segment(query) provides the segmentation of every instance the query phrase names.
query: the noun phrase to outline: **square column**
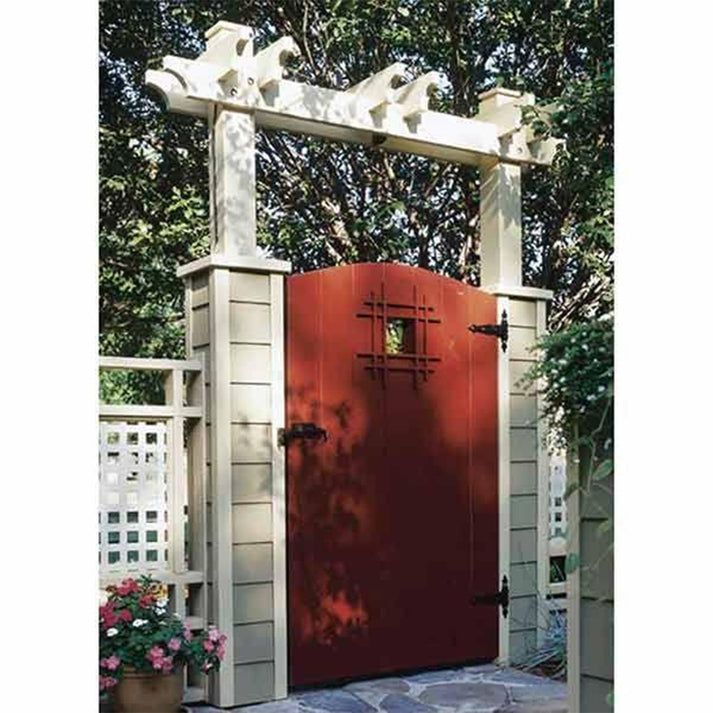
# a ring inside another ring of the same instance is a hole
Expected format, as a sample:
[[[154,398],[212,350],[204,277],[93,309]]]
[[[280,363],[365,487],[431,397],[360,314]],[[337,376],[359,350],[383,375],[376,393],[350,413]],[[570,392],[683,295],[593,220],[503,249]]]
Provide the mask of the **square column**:
[[[291,270],[290,263],[257,257],[212,255],[178,269],[186,288],[186,335],[188,355],[203,354],[206,361],[207,539],[208,618],[228,636],[227,652],[219,673],[215,675],[209,695],[211,704],[227,707],[283,698],[287,693],[286,560],[284,451],[277,446],[277,430],[284,426],[284,275]]]
[[[498,376],[499,382],[499,426],[500,570],[510,581],[511,611],[508,619],[500,619],[500,660],[504,663],[519,663],[543,642],[547,621],[545,608],[549,582],[548,519],[549,456],[545,444],[546,425],[541,417],[544,405],[536,387],[525,388],[521,379],[536,361],[535,342],[546,333],[546,309],[553,292],[522,286],[521,168],[517,165],[497,162],[481,168],[480,222],[481,226],[481,284],[483,289],[497,296],[499,317],[506,310],[510,327],[508,351],[500,356]],[[479,114],[496,116],[505,114],[523,99],[518,92],[497,88],[480,95]],[[500,139],[506,142],[511,139],[504,134]]]
[[[256,250],[255,120],[254,114],[224,109],[217,105],[212,105],[209,111],[209,155],[211,252],[233,258],[242,255],[255,256]]]

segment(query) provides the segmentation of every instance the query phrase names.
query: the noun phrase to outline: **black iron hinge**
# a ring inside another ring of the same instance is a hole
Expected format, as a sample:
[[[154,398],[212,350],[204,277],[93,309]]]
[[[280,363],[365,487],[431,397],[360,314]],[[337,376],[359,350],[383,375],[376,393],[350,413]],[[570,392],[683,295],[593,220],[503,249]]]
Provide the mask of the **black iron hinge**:
[[[501,341],[501,348],[504,353],[507,349],[509,334],[509,325],[506,310],[503,310],[500,324],[486,324],[480,325],[476,324],[472,324],[467,328],[472,332],[498,337]]]
[[[498,592],[489,594],[472,596],[471,604],[493,604],[498,605],[502,608],[503,617],[507,618],[508,614],[510,597],[508,579],[505,574],[502,579],[501,589]]]

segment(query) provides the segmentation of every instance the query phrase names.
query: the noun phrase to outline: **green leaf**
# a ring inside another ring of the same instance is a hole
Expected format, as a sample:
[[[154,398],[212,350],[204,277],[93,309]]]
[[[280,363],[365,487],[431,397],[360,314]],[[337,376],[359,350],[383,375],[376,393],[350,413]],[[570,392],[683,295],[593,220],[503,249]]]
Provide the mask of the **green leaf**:
[[[577,570],[580,565],[580,559],[578,553],[569,553],[566,558],[565,563],[565,573],[570,574]]]
[[[592,475],[592,480],[596,482],[597,481],[602,480],[609,476],[613,471],[613,462],[610,458],[600,463]]]

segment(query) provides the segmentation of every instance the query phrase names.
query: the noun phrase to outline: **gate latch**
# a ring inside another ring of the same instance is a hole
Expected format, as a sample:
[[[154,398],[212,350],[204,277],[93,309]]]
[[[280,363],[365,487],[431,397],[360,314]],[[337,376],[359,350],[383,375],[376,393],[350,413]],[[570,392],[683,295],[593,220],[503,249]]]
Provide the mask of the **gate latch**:
[[[491,336],[495,336],[501,339],[501,348],[504,353],[507,349],[509,333],[509,327],[506,310],[503,310],[500,324],[485,324],[483,325],[471,324],[468,328],[471,332],[483,334]]]
[[[509,589],[508,578],[504,575],[502,579],[501,589],[497,593],[482,595],[476,595],[472,597],[471,604],[492,604],[499,605],[502,609],[503,617],[507,619],[509,606]]]
[[[328,437],[326,430],[310,422],[299,422],[291,425],[289,429],[280,428],[278,431],[278,441],[279,445],[283,446],[287,445],[290,441],[297,439],[306,440],[319,440],[326,441]]]

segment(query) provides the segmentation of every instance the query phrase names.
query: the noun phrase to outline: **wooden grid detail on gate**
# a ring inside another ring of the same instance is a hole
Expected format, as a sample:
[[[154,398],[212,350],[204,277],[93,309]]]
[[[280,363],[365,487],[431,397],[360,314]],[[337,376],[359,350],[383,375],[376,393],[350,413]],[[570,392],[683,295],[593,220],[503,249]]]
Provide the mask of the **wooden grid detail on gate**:
[[[362,304],[368,309],[356,313],[357,318],[366,318],[371,322],[369,351],[356,353],[356,358],[367,360],[365,368],[371,372],[373,379],[379,379],[384,389],[387,384],[389,372],[406,372],[412,374],[414,387],[418,389],[419,381],[427,381],[430,374],[434,373],[434,365],[441,361],[441,357],[429,353],[430,341],[430,325],[441,324],[441,319],[436,316],[434,307],[427,304],[425,294],[419,294],[417,286],[413,285],[412,300],[408,303],[387,300],[385,283],[381,281],[379,296],[372,290]],[[413,351],[392,354],[386,350],[386,330],[389,319],[413,319],[414,327]]]

